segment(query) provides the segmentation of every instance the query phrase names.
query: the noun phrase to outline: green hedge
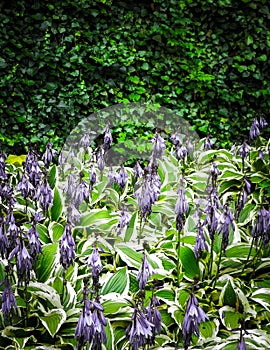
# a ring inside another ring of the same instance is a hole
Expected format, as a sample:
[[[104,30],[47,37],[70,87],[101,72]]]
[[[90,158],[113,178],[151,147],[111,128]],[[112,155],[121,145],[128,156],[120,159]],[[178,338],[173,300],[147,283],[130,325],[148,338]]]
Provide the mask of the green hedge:
[[[268,0],[214,0],[155,1],[154,6],[150,2],[69,0],[59,1],[21,0],[3,2],[0,16],[1,51],[0,56],[0,139],[4,149],[14,153],[23,153],[28,143],[37,143],[42,148],[47,141],[53,138],[54,144],[61,147],[67,135],[81,119],[102,108],[119,103],[150,101],[178,111],[203,136],[209,133],[216,137],[219,145],[227,147],[232,141],[240,141],[246,135],[255,113],[268,114],[270,103],[269,90],[270,8]]]

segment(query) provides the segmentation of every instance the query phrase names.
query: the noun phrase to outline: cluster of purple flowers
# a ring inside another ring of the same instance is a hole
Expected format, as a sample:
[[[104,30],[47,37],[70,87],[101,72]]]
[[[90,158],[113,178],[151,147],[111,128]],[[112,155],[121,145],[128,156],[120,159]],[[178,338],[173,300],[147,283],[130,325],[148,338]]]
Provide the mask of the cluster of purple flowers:
[[[105,318],[103,314],[104,309],[97,297],[94,301],[89,299],[89,291],[86,287],[83,291],[83,308],[80,316],[78,322],[75,332],[75,337],[78,342],[78,350],[82,349],[86,343],[90,343],[90,350],[102,350],[102,343],[106,343],[107,339],[104,327],[105,327],[107,323]]]
[[[107,339],[104,326],[105,327],[107,323],[103,313],[104,309],[100,303],[99,290],[100,286],[99,281],[100,274],[102,270],[102,265],[100,257],[98,248],[94,246],[91,255],[88,257],[87,264],[91,269],[92,273],[92,287],[89,291],[88,285],[88,281],[89,280],[85,279],[85,285],[83,289],[83,298],[82,300],[83,306],[78,322],[75,332],[75,337],[78,342],[78,349],[82,349],[86,343],[90,343],[90,350],[102,350],[102,344],[106,343]],[[90,293],[91,297],[88,297]]]
[[[192,333],[198,337],[200,336],[199,324],[208,320],[208,317],[199,305],[199,303],[194,293],[191,293],[188,300],[186,308],[186,310],[184,318],[182,325],[182,330],[184,341],[184,349],[187,350],[191,342],[192,337]]]
[[[268,124],[263,116],[258,117],[260,118],[255,117],[253,122],[251,126],[251,128],[249,134],[250,140],[256,139],[258,135],[259,135],[261,130],[267,126]]]
[[[138,202],[139,209],[142,217],[145,220],[147,216],[151,214],[152,210],[152,206],[156,201],[160,193],[161,184],[161,180],[158,171],[158,160],[162,157],[164,150],[166,147],[164,139],[156,133],[152,141],[153,148],[149,163],[143,171],[138,161],[137,162],[134,171],[134,176],[136,183],[139,187],[134,194],[135,198],[137,198]]]
[[[270,236],[270,210],[265,208],[265,205],[258,210],[254,225],[252,227],[252,235],[254,238],[257,245],[259,240],[263,243],[266,248],[269,246]]]
[[[190,139],[187,140],[185,145],[178,132],[175,132],[170,138],[175,147],[176,158],[179,160],[184,159],[190,154],[192,153],[194,147]]]
[[[43,164],[38,159],[38,155],[34,150],[30,150],[23,165],[23,172],[20,180],[15,188],[13,184],[12,174],[7,174],[5,164],[6,156],[2,151],[0,154],[0,199],[3,204],[0,221],[0,252],[2,259],[6,259],[6,273],[3,282],[5,288],[2,297],[2,310],[3,314],[6,319],[13,314],[17,306],[15,297],[12,291],[11,281],[16,276],[17,285],[27,287],[30,281],[33,268],[38,257],[42,252],[42,248],[37,227],[42,217],[37,204],[38,202],[43,212],[46,213],[52,204],[53,194],[46,177],[47,170],[51,163],[55,154],[51,143],[49,143],[42,158]],[[30,226],[28,229],[21,223],[19,225],[15,216],[17,202],[16,197],[19,193],[25,201],[27,209],[28,199],[33,200],[36,204],[36,212],[32,217],[30,222],[24,222]]]
[[[147,345],[150,346],[155,344],[155,340],[156,334],[160,334],[162,321],[160,311],[158,310],[159,302],[152,290],[152,297],[149,304],[147,308],[144,307],[144,302],[145,290],[149,276],[153,275],[153,272],[147,260],[146,254],[144,250],[141,266],[137,275],[137,279],[139,283],[139,296],[131,319],[131,323],[126,330],[126,336],[129,340],[129,343],[132,349],[133,350],[138,350],[140,347],[145,348]]]

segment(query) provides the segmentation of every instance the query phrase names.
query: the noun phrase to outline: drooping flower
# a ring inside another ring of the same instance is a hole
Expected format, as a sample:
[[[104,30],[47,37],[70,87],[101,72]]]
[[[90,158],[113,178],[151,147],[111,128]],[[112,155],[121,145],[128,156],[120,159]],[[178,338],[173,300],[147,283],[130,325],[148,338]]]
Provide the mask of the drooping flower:
[[[251,149],[249,145],[244,141],[243,143],[238,150],[238,155],[243,158],[242,159],[244,162],[244,159],[246,159],[250,152],[250,148]]]
[[[84,149],[86,151],[90,145],[90,136],[89,132],[85,132],[85,133],[81,139],[80,142],[80,144]]]
[[[14,312],[17,308],[17,304],[16,299],[13,292],[12,291],[11,286],[8,280],[6,279],[5,278],[4,283],[5,287],[2,296],[2,308],[1,308],[4,318],[8,318],[10,316],[14,314]]]
[[[203,149],[206,150],[210,150],[214,144],[214,142],[210,137],[206,137],[204,142]]]
[[[36,199],[38,199],[41,206],[44,212],[47,212],[49,207],[51,207],[53,203],[53,192],[46,178],[45,178],[43,182],[38,189],[36,195]]]
[[[126,184],[128,179],[128,175],[126,171],[124,166],[122,165],[119,172],[116,177],[116,182],[118,185],[120,189],[120,191],[124,191],[123,190]]]
[[[75,207],[78,208],[88,197],[89,199],[89,187],[88,183],[84,180],[81,180],[79,184],[75,189],[73,196],[73,202]]]
[[[155,343],[155,335],[161,333],[161,330],[162,320],[160,312],[157,307],[160,303],[154,294],[149,304],[146,311],[146,317],[149,322],[153,324],[152,331],[152,337],[149,339],[148,344],[150,345],[154,345]]]
[[[262,208],[258,210],[257,217],[256,217],[254,225],[252,227],[252,235],[255,239],[257,243],[260,237],[265,246],[268,246],[270,239],[270,211],[268,210],[264,207],[262,207]]]
[[[182,230],[184,221],[184,218],[187,213],[189,209],[189,208],[185,192],[185,188],[182,183],[182,185],[178,187],[178,196],[177,201],[175,206],[176,222],[176,227],[178,231]]]
[[[148,263],[145,251],[143,253],[142,263],[139,270],[137,275],[137,279],[139,283],[139,286],[140,290],[144,290],[148,280],[148,277],[152,275],[153,273],[152,269]]]
[[[28,233],[28,239],[30,251],[30,254],[32,258],[32,260],[36,260],[38,255],[41,254],[42,254],[42,250],[41,243],[39,238],[39,234],[37,228],[37,223],[41,220],[42,216],[43,215],[39,212],[36,212],[32,219],[32,226],[29,228]]]
[[[23,283],[28,286],[30,279],[30,273],[32,269],[32,260],[30,255],[27,249],[26,250],[25,242],[20,238],[19,237],[16,241],[16,245],[10,253],[8,257],[9,262],[10,261],[12,260],[15,255],[16,257],[16,265],[18,280],[18,285],[22,287]]]
[[[102,350],[102,342],[104,345],[107,341],[107,339],[104,327],[105,327],[107,323],[105,318],[103,314],[104,308],[99,302],[98,297],[93,301],[89,300],[87,288],[84,288],[83,293],[84,297],[83,298],[83,309],[79,318],[77,326],[75,332],[75,337],[78,341],[78,349],[82,349],[85,344],[89,342],[92,350]]]
[[[146,344],[150,343],[152,338],[153,334],[152,330],[154,326],[151,322],[147,320],[146,315],[140,310],[139,310],[138,306],[135,306],[131,324],[127,327],[126,332],[126,336],[129,340],[130,345],[132,350],[138,350],[140,347],[145,348]]]
[[[102,173],[105,167],[104,155],[103,152],[104,152],[102,148],[100,148],[97,154],[97,164],[98,168],[100,171]]]
[[[24,199],[28,198],[29,197],[33,197],[35,192],[35,188],[34,187],[25,173],[22,176],[21,180],[18,184],[17,186],[17,190],[20,191]]]
[[[199,305],[198,301],[194,293],[191,293],[187,303],[186,311],[182,325],[182,329],[184,341],[184,349],[187,350],[191,342],[192,337],[192,333],[198,337],[200,336],[199,325],[201,322],[205,322],[208,318],[208,317]]]
[[[237,350],[247,350],[246,345],[244,339],[244,338],[242,335],[239,341],[237,346]]]
[[[260,128],[259,130],[260,125],[257,119],[258,118],[255,118],[251,126],[249,134],[250,140],[252,140],[256,138],[260,133]]]
[[[32,185],[36,188],[40,182],[41,178],[42,171],[38,162],[37,154],[32,150],[30,150],[26,157],[25,165],[25,169],[29,179]]]
[[[218,234],[221,234],[222,236],[222,249],[224,253],[228,245],[230,228],[230,226],[234,232],[235,228],[234,219],[227,202],[224,207],[223,213],[221,215],[219,222]]]
[[[98,248],[94,247],[93,248],[91,255],[88,257],[87,264],[87,265],[91,267],[92,271],[92,275],[93,285],[97,285],[99,281],[99,277],[103,267],[101,261],[99,253]]]
[[[76,225],[76,223],[78,223],[80,219],[81,215],[77,208],[75,207],[73,203],[70,203],[67,209],[67,216],[68,220],[72,225]]]
[[[106,151],[111,147],[113,139],[108,125],[106,125],[104,136],[103,146],[105,151]]]
[[[97,180],[97,176],[95,168],[95,166],[96,165],[92,164],[90,175],[90,191],[94,190],[93,189],[93,187]]]
[[[44,153],[42,157],[42,159],[46,168],[48,168],[52,162],[54,157],[55,157],[57,153],[56,150],[54,150],[52,142],[48,142],[46,146],[45,152]]]
[[[75,257],[75,248],[76,250],[75,242],[72,235],[72,230],[71,223],[67,222],[59,244],[60,250],[60,262],[64,269],[66,270],[69,266],[73,264]]]
[[[8,247],[8,240],[6,232],[6,227],[5,222],[3,217],[1,215],[0,220],[0,254],[2,258],[2,259],[6,258],[7,251]]]
[[[156,131],[154,138],[152,140],[152,152],[154,159],[161,158],[166,147],[165,141]]]
[[[203,250],[204,251],[208,251],[208,247],[206,242],[206,238],[204,232],[204,226],[200,220],[196,227],[198,231],[197,230],[196,242],[194,248],[194,254],[197,260],[198,260],[201,258]]]
[[[129,225],[130,221],[130,215],[126,212],[128,211],[122,210],[120,215],[120,219],[117,226],[117,230],[118,234],[122,234],[121,233],[124,228],[125,227]]]
[[[138,180],[138,179],[142,177],[143,175],[143,170],[140,164],[139,160],[137,160],[135,165],[134,172],[134,176],[135,184]]]

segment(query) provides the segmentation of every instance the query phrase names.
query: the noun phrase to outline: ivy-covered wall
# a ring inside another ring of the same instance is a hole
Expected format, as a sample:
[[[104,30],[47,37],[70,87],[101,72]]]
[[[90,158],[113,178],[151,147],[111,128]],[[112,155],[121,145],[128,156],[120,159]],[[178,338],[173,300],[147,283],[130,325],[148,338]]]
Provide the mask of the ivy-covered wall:
[[[42,146],[51,138],[60,148],[69,133],[80,119],[102,108],[119,103],[151,101],[176,110],[202,135],[211,134],[216,137],[219,145],[227,146],[233,141],[239,141],[246,135],[255,113],[264,113],[267,119],[269,115],[270,98],[269,60],[270,54],[270,3],[266,0],[167,0],[146,1],[66,0],[10,0],[2,3],[0,18],[1,51],[0,56],[0,138],[3,148],[14,153],[22,153],[29,141]]]

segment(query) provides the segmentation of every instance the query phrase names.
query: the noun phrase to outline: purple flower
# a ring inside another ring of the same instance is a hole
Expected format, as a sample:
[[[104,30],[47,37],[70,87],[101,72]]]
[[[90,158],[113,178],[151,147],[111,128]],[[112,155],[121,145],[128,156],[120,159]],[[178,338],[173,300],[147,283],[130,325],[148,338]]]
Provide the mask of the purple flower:
[[[198,231],[197,233],[195,246],[194,247],[194,254],[197,260],[198,260],[201,258],[203,250],[204,251],[208,251],[208,247],[206,243],[206,239],[204,233],[204,225],[200,222],[199,222],[196,227]]]
[[[8,259],[10,262],[15,255],[16,257],[16,264],[18,279],[18,286],[23,285],[23,281],[24,282],[26,286],[29,282],[30,280],[30,273],[32,269],[32,265],[31,258],[27,249],[26,249],[24,241],[22,241],[19,237],[16,242],[16,245],[10,253]]]
[[[84,296],[84,304],[83,309],[79,318],[77,326],[75,332],[75,337],[78,341],[78,349],[81,349],[87,342],[91,343],[91,349],[96,350],[101,350],[102,346],[102,343],[105,344],[107,340],[105,331],[104,327],[105,327],[107,323],[105,318],[103,314],[104,308],[99,302],[97,298],[93,301],[89,300],[88,295],[88,290],[85,288],[83,292]]]
[[[176,153],[176,157],[178,160],[183,159],[188,155],[188,151],[186,147],[187,146],[182,145],[178,145],[180,146],[177,146]]]
[[[128,176],[123,165],[122,165],[120,170],[116,177],[116,183],[117,183],[119,187],[121,192],[122,192],[127,182],[128,178]]]
[[[179,232],[182,229],[183,225],[184,218],[187,213],[189,209],[185,192],[185,189],[183,185],[178,188],[178,196],[177,201],[175,206],[176,220],[176,227]]]
[[[261,129],[265,128],[268,124],[264,117],[262,116],[260,116],[259,122],[259,126]]]
[[[46,146],[45,152],[44,153],[42,157],[42,159],[46,168],[48,168],[52,162],[54,157],[55,157],[57,153],[53,148],[53,144],[50,142],[48,142]]]
[[[237,346],[237,350],[247,350],[245,343],[244,338],[245,337],[241,336],[240,341],[239,341]]]
[[[102,173],[105,167],[105,163],[103,153],[104,152],[101,147],[99,151],[97,154],[97,164],[98,168],[100,171]]]
[[[37,156],[35,152],[32,149],[28,154],[26,158],[25,165],[25,169],[30,181],[34,187],[35,188],[36,188],[40,181],[42,172],[39,164],[37,160]]]
[[[53,194],[52,189],[51,189],[47,180],[48,179],[44,179],[44,181],[38,189],[36,195],[36,199],[38,199],[41,206],[44,212],[47,212],[49,207],[52,206],[53,202]]]
[[[94,285],[98,284],[99,278],[101,272],[103,267],[101,261],[99,253],[98,248],[94,247],[91,254],[88,258],[87,263],[87,265],[91,267],[92,271],[92,277],[93,283]]]
[[[8,240],[6,232],[6,228],[5,223],[3,217],[0,217],[0,254],[2,258],[2,259],[6,258],[7,251],[8,247]]]
[[[134,172],[134,177],[135,183],[137,182],[139,178],[141,178],[143,174],[143,170],[140,164],[139,160],[137,160],[135,165]]]
[[[73,203],[70,203],[70,204],[67,209],[67,213],[68,221],[73,225],[74,225],[78,222],[79,222],[81,215],[77,208],[75,207]]]
[[[270,211],[265,209],[265,207],[262,207],[262,208],[258,210],[257,217],[255,223],[252,228],[252,235],[255,239],[257,242],[259,238],[261,238],[265,246],[269,246],[268,245],[270,238]]]
[[[97,178],[96,169],[95,171],[95,166],[96,165],[92,164],[90,175],[90,189],[92,190],[95,183],[96,183]]]
[[[184,340],[184,349],[187,350],[191,342],[192,336],[192,334],[194,334],[198,337],[200,336],[199,325],[201,322],[205,322],[208,318],[208,317],[199,305],[198,301],[194,293],[191,293],[187,303],[186,311],[183,322],[182,327],[183,336]]]
[[[21,181],[18,183],[17,190],[20,191],[24,199],[25,199],[28,197],[32,198],[35,192],[35,188],[34,187],[25,173],[22,176]]]
[[[146,317],[149,322],[153,324],[152,331],[152,336],[148,342],[149,345],[154,345],[155,343],[155,335],[156,333],[159,334],[161,333],[161,328],[162,322],[161,315],[157,307],[160,304],[155,295],[153,295],[153,296],[146,311]]]
[[[6,318],[14,314],[14,310],[18,309],[17,308],[17,305],[16,300],[11,288],[9,281],[6,278],[4,282],[5,286],[2,296],[2,311],[4,318]]]
[[[238,150],[238,155],[242,157],[242,160],[244,160],[249,154],[251,148],[250,147],[246,142],[243,142],[243,143]]]
[[[139,283],[139,286],[140,290],[144,290],[147,283],[149,275],[150,277],[153,273],[153,272],[147,260],[146,255],[144,250],[143,254],[142,263],[139,270],[137,275],[137,279]]]
[[[228,245],[229,236],[230,226],[234,232],[235,228],[235,226],[233,216],[229,208],[229,207],[227,203],[224,208],[224,211],[221,216],[218,230],[218,234],[222,234],[222,249],[224,253]]]
[[[250,140],[252,140],[256,138],[260,133],[259,126],[260,128],[260,125],[257,119],[258,118],[255,118],[251,126],[251,128],[249,134]]]
[[[113,139],[108,125],[107,124],[105,130],[103,146],[105,151],[106,151],[111,147]]]
[[[71,224],[68,222],[66,225],[59,244],[60,248],[60,262],[64,269],[66,270],[73,262],[75,258],[75,250],[76,248],[74,240],[72,235],[72,231]]]
[[[38,254],[41,254],[42,252],[41,242],[40,242],[39,238],[39,234],[36,226],[38,222],[41,218],[41,214],[40,213],[36,213],[32,220],[32,225],[29,230],[28,233],[28,237],[30,250],[30,254],[33,260],[34,260],[37,258]]]
[[[147,320],[146,316],[137,306],[134,308],[134,312],[132,316],[132,321],[131,323],[126,330],[126,336],[129,340],[129,342],[132,348],[132,350],[138,350],[140,346],[141,347],[145,348],[146,344],[148,344],[151,340],[153,335],[153,331],[152,331],[154,326],[151,322]]]
[[[85,149],[83,150],[87,150],[87,149],[90,145],[90,136],[89,132],[86,132],[83,136],[80,141],[80,145]]]
[[[153,148],[152,150],[153,156],[155,159],[160,158],[162,157],[164,150],[166,147],[165,141],[156,131],[154,138],[152,140],[152,144]]]
[[[117,230],[118,234],[120,234],[124,227],[129,225],[130,221],[130,216],[126,211],[122,210],[120,215],[120,219],[117,226]]]
[[[214,144],[214,141],[212,140],[208,137],[206,138],[205,139],[203,147],[204,150],[210,150]]]
[[[80,204],[88,198],[89,198],[89,187],[88,183],[84,180],[81,180],[78,186],[77,186],[73,195],[73,202],[75,207],[78,208],[79,208]]]

